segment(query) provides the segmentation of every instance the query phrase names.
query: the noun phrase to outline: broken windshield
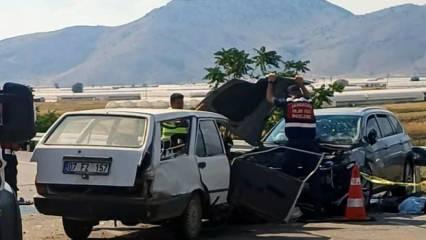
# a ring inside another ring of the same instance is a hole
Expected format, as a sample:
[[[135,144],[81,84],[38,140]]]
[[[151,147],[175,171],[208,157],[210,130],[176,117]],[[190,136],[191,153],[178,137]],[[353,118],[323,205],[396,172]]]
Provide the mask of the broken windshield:
[[[322,143],[334,144],[339,145],[346,145],[355,144],[359,139],[360,133],[361,119],[359,116],[343,115],[323,115],[321,116],[317,116],[317,123],[316,136],[318,140]],[[265,139],[265,143],[272,143],[281,144],[287,142],[287,138],[284,129],[285,125],[285,121],[283,119],[279,124],[275,126],[273,130],[269,133]]]

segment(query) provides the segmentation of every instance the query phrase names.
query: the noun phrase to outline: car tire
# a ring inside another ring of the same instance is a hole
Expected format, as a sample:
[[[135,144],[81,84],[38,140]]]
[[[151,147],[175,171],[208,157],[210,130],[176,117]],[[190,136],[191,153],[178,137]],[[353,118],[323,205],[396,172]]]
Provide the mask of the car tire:
[[[193,240],[198,238],[201,231],[202,219],[202,208],[200,196],[198,194],[194,194],[188,204],[182,216],[177,219],[176,230],[177,236],[178,234],[178,239]]]
[[[94,226],[92,222],[83,221],[68,219],[69,218],[64,218],[62,219],[64,230],[67,236],[73,240],[83,240],[87,239],[92,231],[93,227]]]
[[[416,181],[415,178],[416,178],[414,166],[412,162],[410,161],[406,161],[404,165],[403,173],[403,177],[402,181],[405,182],[411,182],[411,183]],[[410,187],[398,186],[391,190],[391,192],[392,196],[399,197],[404,197],[412,193],[413,193],[414,187]]]
[[[410,161],[407,161],[404,167],[404,177],[403,175],[404,182],[409,183],[416,183],[416,176],[414,164]],[[405,187],[405,193],[406,195],[411,194],[413,193],[415,188],[412,186],[409,186]]]

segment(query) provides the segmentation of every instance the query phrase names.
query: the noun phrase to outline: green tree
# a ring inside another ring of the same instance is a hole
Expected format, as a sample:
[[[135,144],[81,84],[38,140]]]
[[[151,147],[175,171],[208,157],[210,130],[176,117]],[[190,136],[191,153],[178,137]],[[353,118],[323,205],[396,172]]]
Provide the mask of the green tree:
[[[207,75],[203,78],[206,80],[208,80],[209,85],[213,87],[215,89],[226,81],[226,74],[223,73],[220,67],[214,67],[212,68],[206,68],[204,69],[208,72]]]
[[[267,51],[265,47],[264,46],[259,49],[255,49],[253,50],[257,53],[256,54],[253,58],[255,69],[260,68],[262,75],[266,75],[267,74],[267,70],[273,67],[275,68],[279,68],[282,61],[281,58],[283,58],[279,55],[278,55],[276,51]]]
[[[283,71],[278,73],[279,76],[284,77],[294,77],[299,74],[308,72],[311,70],[307,67],[310,63],[310,61],[295,61],[292,60],[283,62],[284,64],[284,69]]]
[[[43,114],[37,114],[36,127],[36,132],[40,132],[43,133],[47,131],[50,127],[60,116],[56,111],[50,111],[50,109],[47,113]]]
[[[266,47],[262,47],[258,49],[254,49],[255,55],[252,57],[243,50],[235,49],[237,48],[222,49],[214,54],[215,62],[215,67],[204,69],[208,72],[204,78],[210,85],[214,89],[232,79],[237,78],[249,77],[259,79],[259,76],[255,76],[255,72],[259,69],[262,75],[266,75],[270,70],[277,72],[278,76],[283,77],[294,77],[299,74],[305,73],[310,71],[309,67],[310,61],[297,61],[291,60],[283,61],[281,56],[275,51],[267,51]],[[327,86],[323,85],[317,88],[312,86],[312,99],[315,108],[321,108],[326,103],[331,104],[331,98],[335,92],[342,92],[345,86],[338,83],[334,83]],[[276,108],[268,121],[264,131],[267,131],[275,125],[283,116],[282,111]],[[248,75],[248,71],[252,71],[250,75]]]
[[[233,79],[236,78],[241,78],[246,75],[247,75],[250,70],[252,70],[251,64],[254,62],[250,59],[249,54],[243,50],[239,50],[235,48],[229,49],[223,49],[215,53],[216,66],[220,66],[223,68],[225,75]]]
[[[336,92],[343,92],[343,91],[345,87],[344,85],[338,82],[333,82],[335,83],[329,84],[326,88],[325,84],[320,86],[322,87],[316,88],[312,86],[312,99],[314,107],[318,109],[323,107],[324,103],[330,104],[332,103],[330,98],[333,97]]]

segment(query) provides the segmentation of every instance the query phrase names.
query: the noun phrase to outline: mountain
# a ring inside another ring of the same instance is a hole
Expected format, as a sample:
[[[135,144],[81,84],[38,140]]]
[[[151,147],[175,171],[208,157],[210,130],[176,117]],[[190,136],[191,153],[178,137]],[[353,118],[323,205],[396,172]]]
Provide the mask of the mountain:
[[[0,80],[15,81],[37,84],[48,84],[59,83],[63,86],[72,84],[79,81],[89,84],[172,83],[195,81],[200,81],[205,74],[204,67],[213,65],[213,53],[221,48],[236,47],[250,51],[263,45],[270,49],[276,49],[287,59],[310,59],[312,72],[319,75],[364,75],[394,73],[412,73],[426,68],[426,50],[425,46],[426,34],[420,30],[426,19],[426,6],[406,5],[388,9],[366,15],[357,16],[324,0],[174,0],[165,6],[154,10],[139,20],[117,27],[73,27],[54,32],[33,34],[0,41]]]
[[[61,73],[82,63],[91,55],[95,48],[99,39],[109,28],[103,27],[72,27],[58,31],[46,33],[37,33],[0,41],[0,81],[14,81],[34,84],[34,85],[46,83],[47,78]]]
[[[333,28],[321,31],[311,36],[309,43],[305,45],[305,50],[301,57],[312,60],[312,69],[316,72],[327,75],[350,75],[354,76],[377,75],[386,75],[387,73],[406,74],[426,73],[426,33],[422,30],[426,21],[426,6],[406,5],[390,8],[370,14],[347,19]]]

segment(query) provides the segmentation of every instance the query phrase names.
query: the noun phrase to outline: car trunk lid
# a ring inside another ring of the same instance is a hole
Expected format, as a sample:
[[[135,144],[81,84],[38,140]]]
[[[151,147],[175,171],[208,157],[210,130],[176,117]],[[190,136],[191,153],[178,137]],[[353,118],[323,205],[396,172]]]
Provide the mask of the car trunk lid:
[[[33,155],[33,161],[37,161],[37,173],[36,182],[42,184],[77,185],[101,186],[124,187],[130,187],[134,186],[136,178],[137,170],[143,156],[143,151],[140,149],[92,147],[50,146],[41,146],[36,149]],[[70,169],[64,165],[66,161],[71,161],[79,163],[95,163],[90,166],[92,170],[97,167],[100,168],[109,167],[108,171],[98,171],[102,174],[88,174],[80,172],[81,164],[78,165],[74,172],[69,171]],[[96,163],[104,163],[97,166]]]

